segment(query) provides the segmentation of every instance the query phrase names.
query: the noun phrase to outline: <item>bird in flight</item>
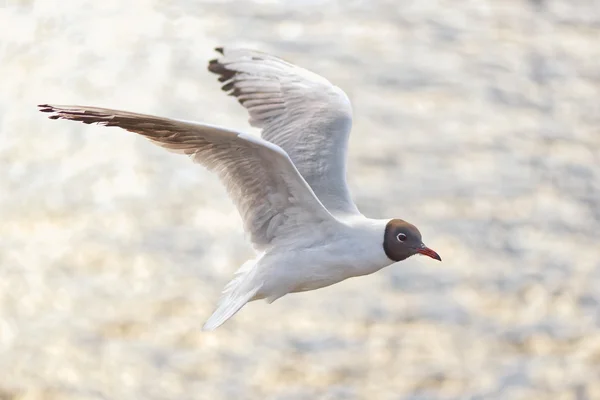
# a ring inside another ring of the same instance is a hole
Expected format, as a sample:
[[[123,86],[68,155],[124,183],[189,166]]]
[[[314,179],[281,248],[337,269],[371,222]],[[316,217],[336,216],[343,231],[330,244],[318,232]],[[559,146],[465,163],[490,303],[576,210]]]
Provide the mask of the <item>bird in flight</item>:
[[[416,254],[422,254],[441,261],[440,255],[423,244],[421,233],[415,226],[401,219],[370,219],[361,214],[352,200],[346,182],[346,160],[347,144],[352,122],[352,109],[347,95],[323,77],[271,55],[252,50],[217,48],[219,56],[208,63],[208,70],[218,76],[224,91],[238,100],[248,111],[250,124],[261,129],[261,137],[213,125],[110,109],[82,106],[39,105],[40,111],[50,113],[49,118],[77,121],[117,127],[142,135],[154,143],[174,152],[183,154],[217,174],[239,212],[246,232],[256,252],[256,257],[243,264],[225,288],[214,312],[203,326],[203,330],[213,330],[229,319],[249,301],[264,299],[270,303],[287,294],[318,289],[358,276],[367,275]]]

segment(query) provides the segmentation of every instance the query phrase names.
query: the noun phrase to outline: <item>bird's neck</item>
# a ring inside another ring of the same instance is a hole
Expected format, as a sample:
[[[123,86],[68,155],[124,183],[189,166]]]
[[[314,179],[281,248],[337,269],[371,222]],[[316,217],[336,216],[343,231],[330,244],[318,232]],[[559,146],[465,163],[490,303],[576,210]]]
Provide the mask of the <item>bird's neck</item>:
[[[347,260],[356,271],[356,275],[364,275],[376,272],[381,269],[394,263],[387,255],[383,247],[384,234],[387,220],[378,220],[363,217],[345,221],[349,232],[344,244],[352,258]]]

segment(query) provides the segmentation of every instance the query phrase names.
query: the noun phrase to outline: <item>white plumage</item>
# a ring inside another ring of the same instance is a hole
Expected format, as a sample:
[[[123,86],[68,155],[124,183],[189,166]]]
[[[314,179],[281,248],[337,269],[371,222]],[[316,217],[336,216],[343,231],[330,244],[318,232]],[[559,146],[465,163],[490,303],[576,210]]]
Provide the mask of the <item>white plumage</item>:
[[[343,91],[321,76],[272,56],[251,50],[237,50],[220,49],[224,55],[209,64],[209,70],[218,73],[222,73],[223,89],[236,96],[240,102],[249,112],[251,125],[262,128],[262,138],[279,146],[286,151],[301,174],[327,209],[333,214],[344,213],[357,214],[358,210],[351,198],[346,183],[346,152],[348,139],[352,124],[352,109],[349,99]],[[230,71],[236,72],[231,77]]]

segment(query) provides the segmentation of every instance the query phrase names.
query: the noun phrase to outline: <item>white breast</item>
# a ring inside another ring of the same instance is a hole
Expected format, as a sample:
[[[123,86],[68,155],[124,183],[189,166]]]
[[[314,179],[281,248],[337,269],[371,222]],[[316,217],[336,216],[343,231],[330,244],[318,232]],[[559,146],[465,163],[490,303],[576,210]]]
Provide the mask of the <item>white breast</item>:
[[[269,255],[268,266],[264,262],[263,279],[263,290],[267,296],[276,298],[287,293],[312,290],[328,286],[349,278],[373,273],[393,263],[385,254],[383,247],[383,242],[386,220],[372,220],[360,216],[344,222],[345,229],[339,230],[318,245],[308,238],[311,245],[306,247],[300,246],[296,243],[293,249],[283,249]],[[324,239],[321,232],[315,232],[315,236]],[[272,295],[277,292],[277,296]]]

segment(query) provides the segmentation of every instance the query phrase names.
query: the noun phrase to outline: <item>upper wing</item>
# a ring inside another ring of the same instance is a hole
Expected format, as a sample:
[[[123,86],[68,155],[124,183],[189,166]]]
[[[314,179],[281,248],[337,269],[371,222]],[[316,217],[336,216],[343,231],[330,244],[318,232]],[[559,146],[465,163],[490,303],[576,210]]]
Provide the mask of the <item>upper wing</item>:
[[[352,122],[352,110],[349,100],[344,92],[321,76],[272,56],[251,50],[216,48],[223,55],[209,62],[208,70],[221,76],[218,80],[224,83],[222,89],[235,97],[249,112],[251,125],[262,128],[262,138],[278,145],[286,151],[301,174],[327,209],[334,214],[359,214],[351,198],[346,182],[346,156],[347,144]]]
[[[249,234],[256,249],[263,250],[273,243],[290,235],[299,235],[304,228],[313,232],[319,229],[319,224],[336,221],[334,217],[325,209],[293,165],[288,155],[277,146],[259,138],[208,125],[122,111],[91,107],[40,105],[40,111],[53,113],[51,119],[64,119],[119,127],[142,135],[159,145],[173,151],[189,155],[193,161],[201,164],[217,174],[226,187],[244,222],[245,229]]]

